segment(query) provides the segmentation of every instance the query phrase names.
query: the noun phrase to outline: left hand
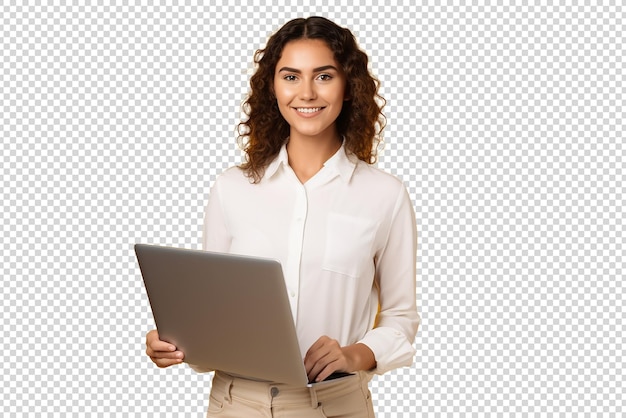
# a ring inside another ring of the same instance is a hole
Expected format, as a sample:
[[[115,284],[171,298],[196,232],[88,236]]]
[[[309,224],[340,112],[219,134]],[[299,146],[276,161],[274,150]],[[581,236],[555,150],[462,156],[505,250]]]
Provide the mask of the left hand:
[[[306,354],[304,361],[309,381],[314,381],[318,382],[324,380],[334,372],[339,371],[351,372],[350,361],[337,341],[327,336],[322,336],[310,347]]]
[[[376,367],[376,361],[375,356],[371,349],[366,345],[362,343],[358,343],[341,347],[337,341],[327,336],[322,336],[311,346],[306,355],[304,361],[309,380],[318,382],[324,380],[333,373],[337,371],[346,372],[354,372],[360,370],[371,370]]]

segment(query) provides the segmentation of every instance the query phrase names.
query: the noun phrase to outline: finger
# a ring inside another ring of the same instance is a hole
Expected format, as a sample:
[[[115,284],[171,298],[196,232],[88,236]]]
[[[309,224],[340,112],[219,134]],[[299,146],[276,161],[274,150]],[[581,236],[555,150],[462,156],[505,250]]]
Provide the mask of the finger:
[[[163,368],[182,363],[183,360],[180,358],[175,359],[163,358],[151,358],[152,360],[158,367]]]
[[[146,334],[146,343],[147,349],[151,350],[156,352],[161,351],[171,352],[176,351],[176,347],[172,344],[165,341],[160,340],[157,330],[152,330]]]
[[[305,356],[305,358],[309,356],[311,354],[319,350],[326,345],[327,345],[330,340],[330,338],[324,335],[324,336],[319,337],[311,346],[307,352]]]
[[[308,350],[304,360],[306,370],[308,371],[312,370],[315,365],[321,361],[323,363],[322,368],[331,361],[335,360],[342,355],[341,348],[337,340],[332,339],[326,336],[321,336]],[[331,356],[327,359],[323,360],[326,356]]]
[[[323,353],[322,353],[318,351],[312,351],[314,352],[309,351],[304,359],[304,363],[307,373],[311,372],[314,367],[319,361],[323,356]]]
[[[332,350],[332,346],[333,340],[326,336],[322,336],[314,343],[311,346],[307,352],[304,360],[307,371],[311,369],[312,367]]]
[[[174,348],[173,350],[168,346],[164,348],[160,346],[162,345],[156,344],[156,350],[154,346],[147,346],[145,352],[150,357],[176,358],[180,358],[182,353]]]
[[[184,355],[182,351],[178,350],[174,351],[164,351],[152,350],[151,348],[147,348],[146,353],[149,357],[169,359],[183,359]]]
[[[317,382],[322,381],[329,377],[333,373],[338,371],[342,371],[346,368],[343,365],[344,363],[341,358],[336,358],[331,355],[323,357],[320,362],[316,363],[308,375],[309,381],[313,381]]]
[[[318,382],[325,380],[327,378],[333,373],[340,370],[339,366],[339,362],[334,361],[330,363],[319,372],[315,378],[315,381]]]
[[[160,340],[154,340],[147,344],[148,348],[156,352],[171,352],[176,351],[176,346],[170,343]]]
[[[172,362],[182,362],[184,359],[184,353],[180,351],[176,351],[174,352],[157,352],[149,354],[149,356],[153,362],[157,363],[161,361],[165,363]]]
[[[332,365],[335,361],[334,357],[331,352],[327,352],[327,353],[311,364],[307,374],[308,374],[309,381],[320,381],[319,376],[329,365],[332,369],[331,363]],[[333,372],[331,371],[328,375]]]
[[[305,368],[310,379],[316,375],[325,365],[325,363],[322,363],[325,356],[328,355],[328,350],[325,350],[324,347],[321,347],[316,350],[310,349],[307,354],[304,360]]]

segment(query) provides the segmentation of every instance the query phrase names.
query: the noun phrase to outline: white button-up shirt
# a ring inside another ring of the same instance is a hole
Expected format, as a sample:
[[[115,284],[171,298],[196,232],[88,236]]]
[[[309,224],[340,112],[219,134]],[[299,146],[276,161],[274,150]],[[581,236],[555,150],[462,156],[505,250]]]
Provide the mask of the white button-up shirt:
[[[274,258],[281,262],[303,358],[312,344],[321,336],[326,335],[337,340],[343,346],[360,342],[366,345],[373,351],[377,364],[376,373],[411,364],[415,353],[413,343],[420,321],[416,306],[416,226],[413,208],[405,187],[398,179],[347,154],[343,147],[327,161],[319,172],[302,185],[288,163],[287,151],[284,145],[277,158],[266,168],[264,176],[259,183],[253,185],[240,168],[232,167],[220,175],[212,187],[205,213],[203,244],[204,250]]]

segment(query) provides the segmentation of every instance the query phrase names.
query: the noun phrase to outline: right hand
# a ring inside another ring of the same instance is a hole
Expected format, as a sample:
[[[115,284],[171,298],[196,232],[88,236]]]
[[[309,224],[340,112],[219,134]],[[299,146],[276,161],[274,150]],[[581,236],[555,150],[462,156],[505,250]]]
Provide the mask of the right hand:
[[[175,346],[167,342],[160,340],[157,330],[150,330],[146,336],[146,353],[158,367],[163,368],[182,363],[184,358],[184,353],[177,350]]]

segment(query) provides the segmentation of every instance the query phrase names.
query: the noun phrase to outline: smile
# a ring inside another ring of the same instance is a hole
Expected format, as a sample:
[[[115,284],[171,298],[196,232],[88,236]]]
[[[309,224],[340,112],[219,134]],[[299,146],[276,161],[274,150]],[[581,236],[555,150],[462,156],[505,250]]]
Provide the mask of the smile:
[[[314,113],[319,111],[323,109],[322,107],[318,107],[314,108],[295,108],[298,112],[303,113]]]

